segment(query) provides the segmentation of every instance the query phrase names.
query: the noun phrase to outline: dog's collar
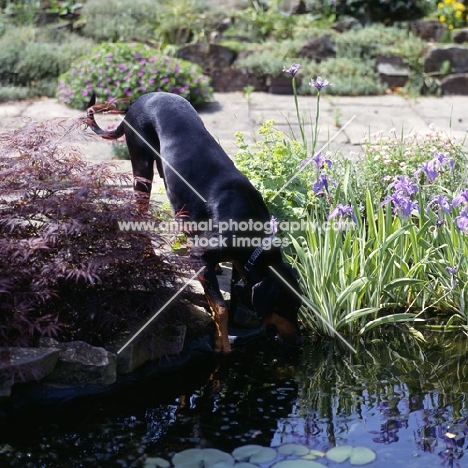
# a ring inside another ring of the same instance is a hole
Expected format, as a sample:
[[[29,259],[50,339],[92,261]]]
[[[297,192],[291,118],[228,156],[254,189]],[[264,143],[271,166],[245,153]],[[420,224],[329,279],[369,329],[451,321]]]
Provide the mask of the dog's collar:
[[[244,270],[248,273],[253,268],[254,264],[257,259],[261,254],[263,252],[263,248],[261,247],[257,247],[252,254],[244,266]]]

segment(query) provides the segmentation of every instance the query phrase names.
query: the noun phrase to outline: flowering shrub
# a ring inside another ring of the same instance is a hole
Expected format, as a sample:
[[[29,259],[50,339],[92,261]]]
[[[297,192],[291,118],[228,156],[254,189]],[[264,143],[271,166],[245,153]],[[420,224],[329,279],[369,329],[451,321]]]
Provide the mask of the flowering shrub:
[[[456,0],[444,0],[437,4],[437,15],[440,22],[446,24],[449,29],[452,29],[462,27],[467,24],[467,20],[468,16],[465,12],[465,6],[463,3]]]
[[[88,56],[73,63],[71,69],[60,77],[57,92],[58,100],[76,108],[84,109],[91,95],[95,91],[100,101],[108,101],[113,99],[126,98],[133,100],[145,93],[155,91],[164,91],[173,93],[183,96],[195,106],[201,105],[211,98],[212,90],[209,86],[209,78],[202,74],[200,68],[196,65],[186,61],[155,54],[154,50],[141,44],[102,44],[94,48]]]
[[[387,133],[381,131],[366,138],[362,146],[364,154],[363,163],[363,178],[366,182],[365,186],[378,196],[382,196],[390,182],[398,175],[411,176],[417,171],[423,179],[430,183],[434,183],[434,174],[438,175],[437,184],[446,187],[457,187],[466,177],[467,158],[464,146],[448,136],[445,132],[436,130],[432,124],[429,131],[425,133],[398,134],[394,128]],[[453,166],[449,167],[445,164],[434,163],[434,158],[438,155],[443,155],[453,161]]]

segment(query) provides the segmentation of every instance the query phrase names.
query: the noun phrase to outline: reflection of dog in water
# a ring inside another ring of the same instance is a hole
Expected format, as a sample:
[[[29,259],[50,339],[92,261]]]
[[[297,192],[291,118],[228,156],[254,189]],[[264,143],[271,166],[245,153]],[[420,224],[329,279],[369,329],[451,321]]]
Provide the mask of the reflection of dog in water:
[[[87,125],[96,133],[106,139],[116,139],[125,134],[135,181],[134,186],[140,207],[145,210],[149,201],[154,173],[154,162],[160,177],[164,180],[168,198],[175,213],[183,213],[192,221],[200,222],[211,220],[214,225],[232,220],[238,222],[250,220],[266,223],[271,219],[261,195],[235,166],[232,161],[206,129],[201,119],[188,101],[177,95],[160,92],[143,95],[130,106],[122,123],[114,131],[106,131],[100,128],[95,120],[94,114],[99,107],[93,98],[88,108]],[[232,261],[238,277],[243,281],[245,296],[265,325],[274,325],[285,342],[295,344],[300,341],[297,315],[300,304],[299,287],[292,268],[283,262],[280,248],[272,246],[268,249],[248,247],[236,247],[233,241],[236,232],[229,231],[222,234],[227,239],[226,245],[192,249],[191,255],[200,260],[205,267],[198,275],[213,313],[216,327],[215,351],[228,353],[231,349],[228,337],[228,311],[219,287],[215,269],[219,262]],[[242,232],[243,237],[254,238],[260,234],[254,231]],[[209,236],[209,233],[198,232],[199,236]]]

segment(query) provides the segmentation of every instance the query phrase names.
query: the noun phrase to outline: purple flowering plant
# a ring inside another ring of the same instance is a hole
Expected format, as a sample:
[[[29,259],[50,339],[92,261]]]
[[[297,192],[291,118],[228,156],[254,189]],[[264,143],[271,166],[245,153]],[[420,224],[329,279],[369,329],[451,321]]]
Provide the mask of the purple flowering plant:
[[[84,109],[92,93],[96,92],[99,101],[103,102],[115,99],[127,98],[133,100],[145,93],[155,91],[165,91],[180,95],[188,99],[194,106],[198,106],[210,100],[212,96],[212,89],[209,85],[209,78],[202,74],[201,69],[196,65],[186,61],[158,54],[155,50],[141,44],[133,44],[118,43],[114,44],[101,44],[92,49],[89,55],[76,61],[68,72],[60,76],[57,91],[58,100],[72,107]]]
[[[254,144],[254,149],[242,138],[238,139],[239,149],[235,161],[261,192],[274,216],[281,220],[301,220],[306,223],[304,230],[281,234],[288,236],[291,242],[287,256],[298,272],[306,305],[301,310],[301,319],[305,327],[320,335],[363,334],[383,325],[397,324],[414,328],[417,323],[431,328],[444,327],[444,317],[451,327],[464,327],[468,321],[464,305],[468,302],[468,257],[468,189],[462,185],[466,178],[467,157],[464,147],[446,134],[430,127],[427,133],[399,134],[394,130],[369,137],[363,144],[363,162],[342,160],[316,149],[320,94],[330,83],[324,78],[318,77],[309,81],[317,93],[317,111],[314,126],[312,144],[305,142],[304,121],[300,114],[296,95],[294,101],[301,137],[297,139],[275,129],[271,120],[259,129],[260,138]],[[297,63],[283,69],[294,81],[302,69]]]

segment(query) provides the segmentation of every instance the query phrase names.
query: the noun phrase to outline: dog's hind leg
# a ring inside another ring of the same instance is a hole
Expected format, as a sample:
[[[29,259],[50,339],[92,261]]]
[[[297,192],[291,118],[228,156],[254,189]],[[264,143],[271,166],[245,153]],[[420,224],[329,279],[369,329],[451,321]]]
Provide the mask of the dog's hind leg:
[[[220,290],[214,267],[212,265],[208,265],[200,274],[198,278],[202,285],[209,305],[212,311],[216,329],[214,340],[214,348],[215,352],[224,353],[230,353],[231,351],[228,334],[228,309]]]

